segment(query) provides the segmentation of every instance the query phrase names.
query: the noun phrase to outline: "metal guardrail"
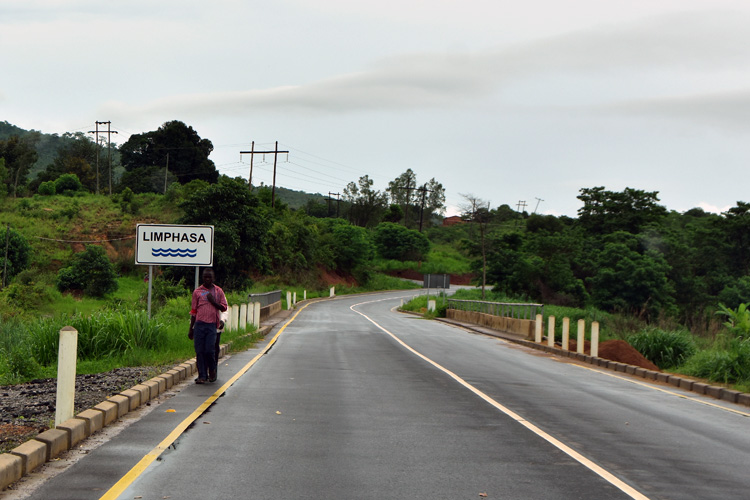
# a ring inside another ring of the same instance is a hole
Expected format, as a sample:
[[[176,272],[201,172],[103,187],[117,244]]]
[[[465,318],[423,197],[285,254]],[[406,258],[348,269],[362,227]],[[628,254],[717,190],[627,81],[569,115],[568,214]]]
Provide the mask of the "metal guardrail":
[[[274,303],[281,301],[282,295],[282,290],[276,290],[270,292],[255,294],[249,294],[248,297],[249,301],[254,302],[260,302],[261,307],[265,307]]]
[[[448,308],[459,310],[477,312],[503,317],[509,317],[519,319],[535,320],[537,314],[543,314],[544,305],[531,303],[504,303],[484,301],[452,299],[448,299]]]

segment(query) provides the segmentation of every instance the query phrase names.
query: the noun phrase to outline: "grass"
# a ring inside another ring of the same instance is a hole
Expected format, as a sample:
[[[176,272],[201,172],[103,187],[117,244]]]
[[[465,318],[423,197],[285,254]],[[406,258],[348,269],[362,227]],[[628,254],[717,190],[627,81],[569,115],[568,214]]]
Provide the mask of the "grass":
[[[471,272],[471,260],[455,248],[447,244],[439,244],[432,247],[425,260],[421,262],[413,261],[406,261],[379,259],[375,264],[375,268],[381,272],[397,271],[409,269],[424,274],[466,274]]]

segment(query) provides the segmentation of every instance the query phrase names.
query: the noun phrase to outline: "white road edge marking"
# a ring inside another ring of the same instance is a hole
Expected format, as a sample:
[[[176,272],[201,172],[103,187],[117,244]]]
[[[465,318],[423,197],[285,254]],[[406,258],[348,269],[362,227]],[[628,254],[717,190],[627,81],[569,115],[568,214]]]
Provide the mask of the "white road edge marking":
[[[448,375],[469,390],[494,407],[548,442],[632,498],[638,500],[649,500],[649,498],[624,482],[602,467],[582,455],[544,431],[508,408],[499,403],[486,394],[470,384],[456,374],[412,348],[394,334],[363,313],[353,308],[361,305],[388,300],[394,300],[389,298],[358,303],[350,306],[350,310],[362,316],[378,328],[390,336],[407,350]]]

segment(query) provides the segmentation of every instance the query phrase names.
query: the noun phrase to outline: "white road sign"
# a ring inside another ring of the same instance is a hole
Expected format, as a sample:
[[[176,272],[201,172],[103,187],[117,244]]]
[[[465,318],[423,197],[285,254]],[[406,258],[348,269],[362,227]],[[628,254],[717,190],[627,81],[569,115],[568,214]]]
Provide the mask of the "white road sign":
[[[135,260],[136,265],[210,266],[213,264],[213,246],[214,226],[137,224]]]

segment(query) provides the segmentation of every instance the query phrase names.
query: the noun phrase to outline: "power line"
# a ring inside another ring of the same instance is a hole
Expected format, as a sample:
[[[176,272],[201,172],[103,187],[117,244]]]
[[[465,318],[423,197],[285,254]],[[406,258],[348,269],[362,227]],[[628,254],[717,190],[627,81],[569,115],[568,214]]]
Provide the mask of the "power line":
[[[279,153],[284,153],[288,154],[289,150],[283,151],[278,150],[278,141],[276,141],[274,151],[240,151],[240,154],[251,154],[251,163],[252,161],[252,157],[256,154],[267,154],[274,153],[274,160],[273,181],[272,190],[271,207],[274,208],[275,206],[275,195],[276,179],[277,159]],[[251,190],[252,188],[251,179],[249,179],[249,186]],[[254,140],[252,144],[254,146]],[[252,167],[251,170],[252,173]]]

